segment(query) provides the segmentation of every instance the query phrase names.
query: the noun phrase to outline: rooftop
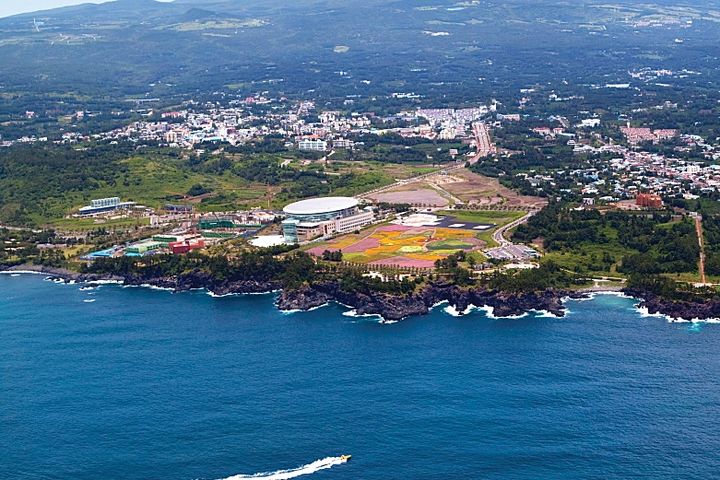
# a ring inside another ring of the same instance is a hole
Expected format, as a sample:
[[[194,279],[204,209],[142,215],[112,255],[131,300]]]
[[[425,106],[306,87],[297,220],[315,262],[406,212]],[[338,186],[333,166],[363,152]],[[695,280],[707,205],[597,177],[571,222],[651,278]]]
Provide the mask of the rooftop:
[[[283,210],[287,215],[310,215],[328,213],[345,210],[356,207],[359,203],[357,199],[349,197],[323,197],[304,200],[287,205]]]

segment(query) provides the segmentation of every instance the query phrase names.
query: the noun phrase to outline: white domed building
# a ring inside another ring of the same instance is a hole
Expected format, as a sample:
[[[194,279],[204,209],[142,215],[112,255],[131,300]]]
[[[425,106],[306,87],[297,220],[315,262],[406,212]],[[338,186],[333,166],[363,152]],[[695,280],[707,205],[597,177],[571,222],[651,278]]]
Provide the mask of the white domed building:
[[[357,199],[349,197],[324,197],[304,200],[287,205],[283,210],[287,218],[282,222],[283,234],[287,243],[302,243],[320,237],[327,237],[337,234],[352,232],[369,224],[375,219],[372,210],[361,210]]]

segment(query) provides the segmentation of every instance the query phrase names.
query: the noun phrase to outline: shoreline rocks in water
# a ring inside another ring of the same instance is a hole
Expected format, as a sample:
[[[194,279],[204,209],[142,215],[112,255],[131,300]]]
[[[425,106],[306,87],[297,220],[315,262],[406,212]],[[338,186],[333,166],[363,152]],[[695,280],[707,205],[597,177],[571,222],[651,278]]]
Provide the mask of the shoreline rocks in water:
[[[195,271],[171,277],[157,277],[129,275],[127,276],[96,274],[83,274],[65,269],[33,265],[18,265],[0,270],[43,274],[66,281],[74,281],[80,283],[87,283],[109,281],[120,283],[130,286],[149,286],[177,291],[187,291],[197,289],[204,289],[218,296],[237,294],[265,293],[277,290],[281,287],[278,282],[239,281],[233,282],[217,278],[207,272]]]
[[[420,292],[407,294],[390,294],[379,292],[347,292],[342,290],[336,282],[320,282],[300,289],[282,291],[278,299],[278,307],[282,310],[309,310],[333,301],[354,308],[358,315],[378,315],[388,321],[397,321],[411,316],[425,315],[437,304],[447,302],[459,312],[464,312],[471,306],[485,306],[493,308],[494,315],[498,317],[518,316],[531,311],[545,311],[559,317],[565,317],[566,311],[562,300],[566,298],[581,298],[586,295],[577,292],[559,291],[530,292],[517,294],[479,289],[464,289],[451,284],[431,284],[423,288]]]
[[[666,316],[678,320],[687,320],[685,321],[716,319],[720,318],[720,301],[716,300],[694,301],[677,301],[665,299],[649,292],[631,289],[626,289],[622,292],[640,300],[638,307],[646,309],[649,314],[653,315],[657,314]]]
[[[540,292],[511,293],[475,288],[463,288],[447,283],[430,283],[417,292],[406,294],[391,294],[380,292],[346,292],[340,288],[339,282],[325,281],[295,289],[283,289],[278,297],[277,306],[282,311],[307,311],[334,302],[349,306],[359,315],[377,315],[388,321],[402,320],[408,317],[427,314],[437,304],[446,302],[458,312],[465,312],[471,306],[492,308],[495,317],[510,317],[523,315],[531,311],[545,311],[557,317],[565,317],[566,311],[564,300],[568,298],[588,298],[585,292],[558,290],[548,290]],[[230,281],[217,278],[211,274],[200,270],[169,277],[130,276],[83,274],[65,269],[33,265],[15,265],[0,270],[11,272],[30,272],[48,275],[62,280],[83,283],[111,281],[134,286],[149,286],[179,291],[204,289],[217,296],[241,294],[266,293],[282,289],[280,282]],[[622,293],[638,299],[638,307],[646,309],[649,314],[660,314],[676,319],[688,320],[720,318],[720,301],[714,300],[698,301],[675,301],[662,298],[649,292],[623,288]]]

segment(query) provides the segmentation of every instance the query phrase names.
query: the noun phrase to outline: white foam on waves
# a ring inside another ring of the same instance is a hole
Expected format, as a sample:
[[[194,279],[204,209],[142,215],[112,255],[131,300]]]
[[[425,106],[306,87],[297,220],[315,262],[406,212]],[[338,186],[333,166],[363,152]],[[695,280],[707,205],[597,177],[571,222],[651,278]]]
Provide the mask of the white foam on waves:
[[[94,281],[90,281],[87,283],[94,285],[123,285],[124,282],[120,280],[92,280]]]
[[[665,320],[670,323],[689,323],[698,324],[702,323],[713,324],[720,324],[720,318],[715,318],[701,319],[697,318],[689,319],[677,318],[664,314],[658,312],[654,313],[650,313],[648,308],[644,307],[636,306],[635,309],[641,316],[646,318],[651,317],[666,319]]]
[[[279,292],[279,290],[273,290],[262,292],[256,292],[236,293],[218,294],[212,291],[206,290],[207,295],[208,295],[214,298],[221,298],[237,296],[257,296],[270,295]],[[191,289],[194,290],[205,290],[204,288]]]
[[[206,294],[213,298],[223,298],[235,296],[239,296],[241,294],[233,293],[221,294],[217,294],[211,291],[207,291]]]
[[[380,323],[388,324],[392,322],[386,322],[381,315],[377,314],[359,314],[356,309],[352,309],[342,313],[343,316],[355,318],[377,318]]]
[[[172,288],[164,287],[160,287],[155,285],[147,284],[141,284],[139,285],[123,285],[122,288],[145,288],[157,291],[173,292],[174,294],[175,290]]]
[[[47,272],[40,272],[28,270],[1,270],[0,274],[8,274],[13,277],[17,275],[25,274],[30,275],[42,275],[47,276]]]
[[[277,480],[285,480],[295,478],[300,476],[312,474],[318,471],[331,468],[331,467],[342,464],[345,462],[341,457],[326,457],[294,469],[282,470],[271,472],[258,473],[249,475],[243,474],[234,475],[220,480],[233,480],[254,479]]]
[[[298,309],[280,310],[282,314],[287,315],[289,315],[299,313],[303,313],[315,311],[326,307],[330,304],[328,303],[324,303],[324,304],[313,307],[310,308],[306,310]]]
[[[458,311],[456,307],[451,305],[446,306],[443,310],[448,314],[455,317],[459,317],[467,315],[475,311],[483,311],[488,318],[493,319],[520,319],[525,317],[529,315],[528,313],[524,313],[519,315],[500,317],[494,315],[494,308],[488,305],[478,306],[471,304],[462,312]]]

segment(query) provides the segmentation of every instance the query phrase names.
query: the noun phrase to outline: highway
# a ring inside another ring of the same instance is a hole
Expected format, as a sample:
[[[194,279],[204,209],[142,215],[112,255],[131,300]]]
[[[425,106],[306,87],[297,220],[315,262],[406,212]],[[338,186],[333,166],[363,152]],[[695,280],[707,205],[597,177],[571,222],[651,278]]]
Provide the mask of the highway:
[[[477,148],[477,153],[468,161],[471,164],[477,163],[480,159],[489,155],[495,152],[495,148],[492,143],[487,125],[481,122],[477,122],[473,124],[472,129]]]

